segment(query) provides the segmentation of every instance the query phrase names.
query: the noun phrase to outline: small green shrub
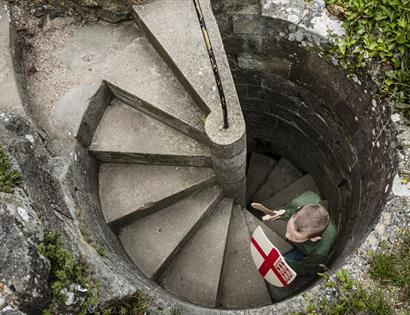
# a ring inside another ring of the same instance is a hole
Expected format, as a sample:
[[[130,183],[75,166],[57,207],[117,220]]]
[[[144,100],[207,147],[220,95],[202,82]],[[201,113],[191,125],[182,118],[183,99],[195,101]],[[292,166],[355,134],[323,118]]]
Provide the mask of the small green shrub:
[[[2,146],[0,144],[0,191],[3,192],[10,193],[14,187],[19,187],[22,183],[22,179],[21,175],[18,171],[14,170],[12,170],[10,161]]]
[[[46,234],[44,241],[39,246],[39,252],[50,261],[51,267],[48,280],[52,293],[52,298],[50,304],[43,311],[43,315],[52,315],[58,313],[58,306],[65,301],[66,296],[60,292],[62,289],[67,287],[72,284],[78,284],[88,289],[88,294],[82,306],[80,314],[86,314],[88,306],[91,304],[97,304],[96,293],[97,286],[92,280],[90,270],[86,263],[78,259],[76,259],[66,250],[64,241],[62,240],[60,231],[52,231]]]
[[[39,252],[50,261],[51,267],[49,278],[49,283],[52,293],[52,298],[47,308],[43,310],[43,315],[54,315],[59,313],[58,308],[65,300],[66,296],[60,291],[74,283],[82,286],[88,289],[87,296],[81,308],[80,314],[87,314],[90,305],[96,315],[140,315],[145,314],[149,307],[149,301],[142,293],[138,291],[124,299],[121,300],[114,305],[107,308],[99,308],[97,299],[99,284],[92,279],[90,270],[86,263],[80,259],[75,259],[68,251],[65,247],[65,244],[61,237],[61,231],[51,231],[46,234],[44,241],[39,246]],[[82,231],[85,238],[92,235],[86,231]]]
[[[337,57],[342,67],[353,71],[371,64],[379,64],[383,76],[379,79],[381,95],[386,95],[395,99],[396,106],[404,112],[410,118],[410,6],[410,0],[326,0],[326,4],[336,4],[343,7],[345,11],[345,17],[343,23],[347,33],[345,37],[338,40],[332,50]]]

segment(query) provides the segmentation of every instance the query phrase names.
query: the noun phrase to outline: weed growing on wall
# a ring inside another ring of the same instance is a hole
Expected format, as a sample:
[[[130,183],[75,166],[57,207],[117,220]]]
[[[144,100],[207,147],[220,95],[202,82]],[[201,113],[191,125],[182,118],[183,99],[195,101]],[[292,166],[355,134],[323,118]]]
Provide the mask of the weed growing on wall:
[[[81,307],[80,314],[87,314],[92,313],[96,315],[144,315],[149,308],[150,302],[143,293],[138,291],[131,295],[119,301],[114,305],[104,308],[100,306],[97,298],[98,294],[99,284],[93,280],[90,269],[86,263],[80,259],[75,259],[66,248],[60,231],[50,231],[45,237],[43,242],[39,246],[40,253],[47,258],[50,262],[51,267],[49,277],[49,283],[52,293],[52,298],[48,306],[43,311],[43,315],[52,315],[61,313],[60,307],[64,307],[64,303],[68,297],[61,291],[73,284],[80,285],[88,290],[87,295]],[[82,232],[83,234],[88,232]]]
[[[8,193],[12,192],[12,189],[21,185],[22,181],[21,174],[17,171],[16,170],[12,170],[11,163],[7,155],[3,149],[1,145],[0,146],[0,192],[4,192]]]
[[[52,293],[52,298],[50,303],[47,308],[43,310],[43,315],[50,315],[58,313],[58,308],[68,297],[62,293],[63,289],[68,287],[72,284],[76,284],[80,285],[88,290],[86,298],[82,306],[81,313],[79,314],[86,314],[88,306],[91,304],[97,304],[96,293],[97,286],[92,280],[89,267],[80,259],[75,259],[68,251],[65,247],[65,244],[61,237],[61,233],[58,231],[51,231],[45,236],[44,240],[39,246],[39,252],[50,261],[51,267],[49,275],[49,283]]]
[[[338,40],[332,50],[337,57],[342,67],[353,71],[368,65],[379,65],[381,76],[379,80],[381,94],[393,98],[398,109],[402,110],[410,119],[410,0],[326,0],[326,4],[335,4],[344,8],[344,26],[347,32],[345,37]]]

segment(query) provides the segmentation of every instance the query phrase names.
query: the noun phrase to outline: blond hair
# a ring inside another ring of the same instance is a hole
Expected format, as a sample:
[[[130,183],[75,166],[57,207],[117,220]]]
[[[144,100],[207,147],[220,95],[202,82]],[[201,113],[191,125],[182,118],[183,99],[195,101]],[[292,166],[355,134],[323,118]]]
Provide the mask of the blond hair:
[[[324,207],[319,204],[307,204],[300,209],[295,213],[294,222],[296,231],[300,233],[306,233],[309,238],[312,238],[320,235],[326,228],[329,223],[330,219],[329,213]]]

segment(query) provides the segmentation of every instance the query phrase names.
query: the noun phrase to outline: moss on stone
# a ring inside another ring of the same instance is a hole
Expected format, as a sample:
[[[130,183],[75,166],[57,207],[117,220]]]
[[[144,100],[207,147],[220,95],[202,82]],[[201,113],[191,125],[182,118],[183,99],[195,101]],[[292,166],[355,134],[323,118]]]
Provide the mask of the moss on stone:
[[[20,172],[12,169],[11,162],[9,158],[1,145],[0,146],[0,192],[12,193],[13,188],[20,186],[22,183],[22,178]]]

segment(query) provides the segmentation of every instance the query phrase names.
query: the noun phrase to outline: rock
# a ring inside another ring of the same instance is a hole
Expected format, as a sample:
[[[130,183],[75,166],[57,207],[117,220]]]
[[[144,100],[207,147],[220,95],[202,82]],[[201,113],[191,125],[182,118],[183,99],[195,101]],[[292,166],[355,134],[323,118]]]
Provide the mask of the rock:
[[[11,304],[17,306],[24,311],[29,311],[34,313],[41,310],[47,305],[50,295],[48,285],[49,261],[39,253],[37,248],[38,236],[42,234],[42,225],[34,211],[27,205],[27,201],[21,195],[1,193],[0,200],[0,222],[2,223],[0,227],[0,282],[12,292],[11,294],[6,294],[5,304]]]
[[[68,313],[72,314],[76,314],[80,312],[81,307],[84,301],[87,296],[87,289],[80,286],[81,285],[75,284],[71,284],[68,288],[64,288],[61,292],[63,294],[67,297],[63,304],[60,308],[61,309]]]
[[[340,6],[335,4],[331,4],[326,7],[329,12],[333,15],[339,18],[343,18],[345,16],[345,12],[344,8]]]

